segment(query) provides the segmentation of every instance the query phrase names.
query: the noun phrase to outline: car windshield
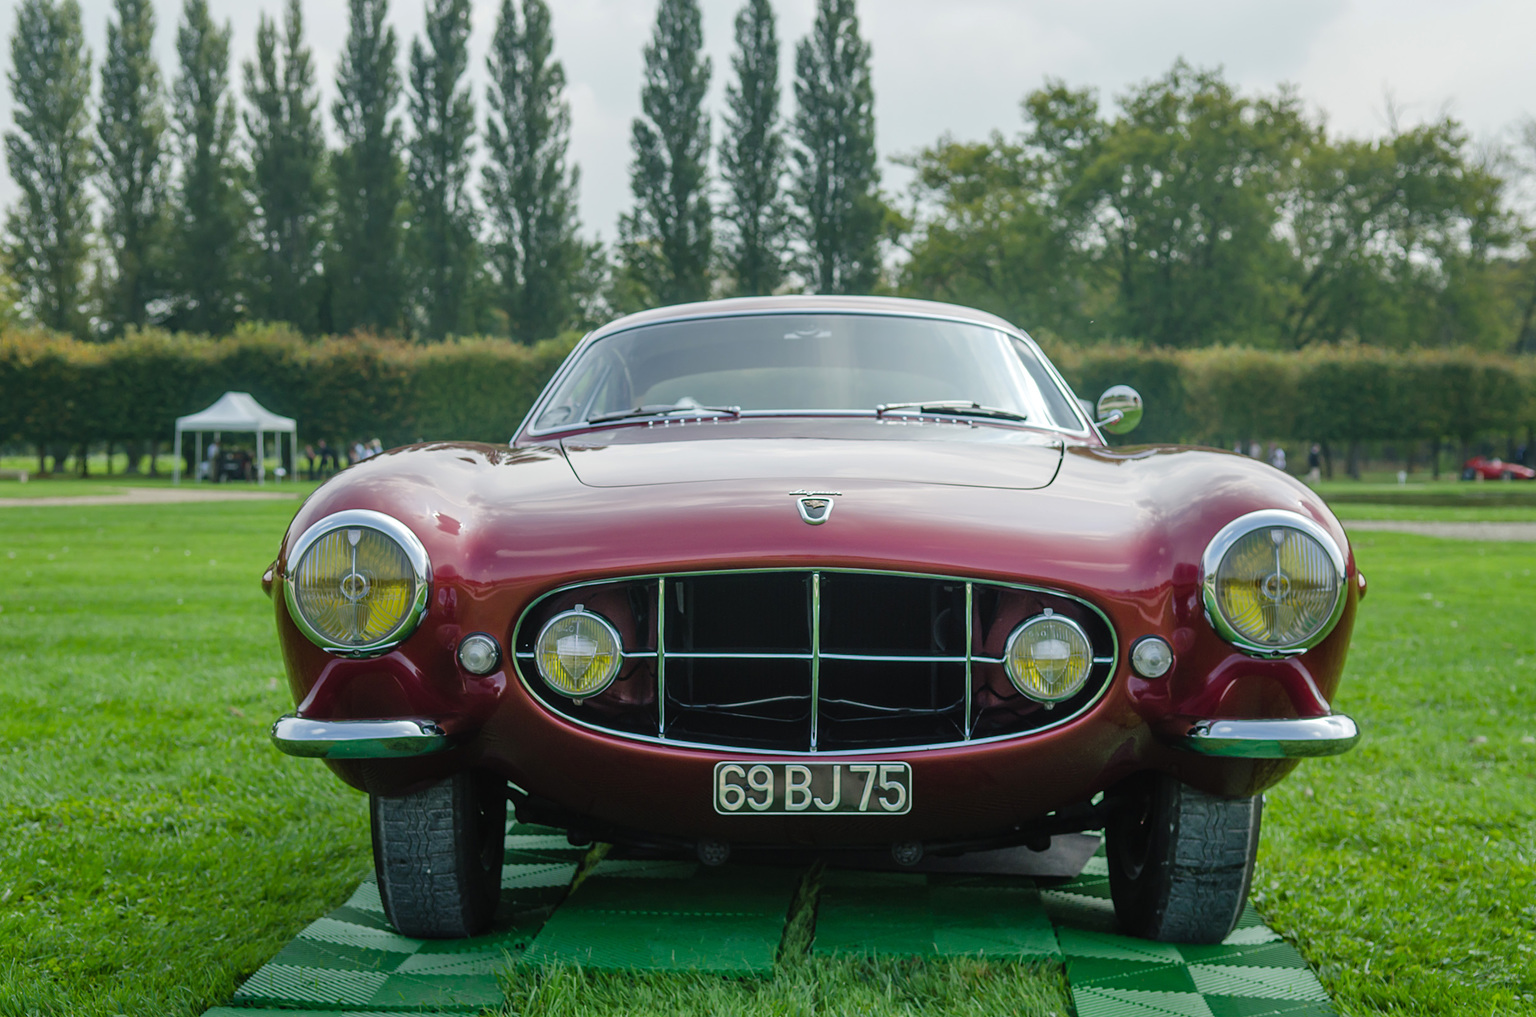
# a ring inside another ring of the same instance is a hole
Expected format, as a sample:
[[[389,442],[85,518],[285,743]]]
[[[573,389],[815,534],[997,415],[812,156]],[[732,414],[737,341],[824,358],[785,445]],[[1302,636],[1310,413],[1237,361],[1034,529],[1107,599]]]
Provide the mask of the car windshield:
[[[586,348],[545,403],[533,425],[536,431],[622,416],[694,412],[745,413],[854,411],[892,413],[929,412],[1023,420],[1041,426],[1080,431],[1084,426],[1069,397],[1029,344],[986,325],[910,316],[835,314],[772,314],[695,319],[638,327],[603,338]]]

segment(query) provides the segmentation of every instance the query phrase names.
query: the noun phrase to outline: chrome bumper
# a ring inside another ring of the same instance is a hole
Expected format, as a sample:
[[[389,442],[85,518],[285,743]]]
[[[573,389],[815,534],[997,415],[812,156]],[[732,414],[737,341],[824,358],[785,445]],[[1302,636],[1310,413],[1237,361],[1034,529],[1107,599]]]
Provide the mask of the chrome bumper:
[[[358,759],[411,757],[438,752],[450,747],[450,736],[434,722],[418,719],[321,721],[286,714],[272,725],[271,738],[278,749],[290,755],[334,759]]]
[[[1251,720],[1192,720],[1182,722],[1175,731],[1169,732],[1171,742],[1182,749],[1209,756],[1274,759],[1301,758],[1336,755],[1347,751],[1358,742],[1360,735],[1357,725],[1347,716],[1336,714],[1327,717]]]

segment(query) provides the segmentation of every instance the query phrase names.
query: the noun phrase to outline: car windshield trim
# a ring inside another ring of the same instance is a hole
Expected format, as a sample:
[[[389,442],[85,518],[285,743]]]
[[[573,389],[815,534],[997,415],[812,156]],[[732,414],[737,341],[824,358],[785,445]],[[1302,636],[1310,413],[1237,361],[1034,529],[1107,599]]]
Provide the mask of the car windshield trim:
[[[1064,399],[1076,419],[1077,427],[1064,426],[1048,420],[1023,422],[992,416],[974,417],[997,426],[1025,428],[1075,436],[1094,436],[1097,432],[1071,388],[1035,340],[1024,331],[1000,319],[987,319],[958,314],[947,314],[929,310],[846,307],[777,307],[756,309],[706,310],[671,317],[639,321],[617,327],[607,326],[588,333],[575,346],[526,413],[509,445],[525,438],[552,436],[578,431],[628,426],[644,418],[631,416],[600,421],[576,420],[536,428],[535,421],[547,410],[547,404],[593,345],[634,331],[672,324],[741,318],[825,316],[874,317],[925,320],[961,324],[994,331],[1010,339],[1024,344]],[[844,407],[779,409],[741,409],[732,414],[733,419],[775,417],[881,417],[875,410]]]

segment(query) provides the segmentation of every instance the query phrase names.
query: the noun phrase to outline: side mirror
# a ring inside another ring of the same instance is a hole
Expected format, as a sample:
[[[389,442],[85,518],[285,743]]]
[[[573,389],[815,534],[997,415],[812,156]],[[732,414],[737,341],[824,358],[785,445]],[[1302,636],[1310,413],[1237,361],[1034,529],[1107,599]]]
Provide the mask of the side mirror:
[[[1142,398],[1136,390],[1126,385],[1115,385],[1106,390],[1098,399],[1096,424],[1105,432],[1116,435],[1127,434],[1139,425],[1143,412]]]

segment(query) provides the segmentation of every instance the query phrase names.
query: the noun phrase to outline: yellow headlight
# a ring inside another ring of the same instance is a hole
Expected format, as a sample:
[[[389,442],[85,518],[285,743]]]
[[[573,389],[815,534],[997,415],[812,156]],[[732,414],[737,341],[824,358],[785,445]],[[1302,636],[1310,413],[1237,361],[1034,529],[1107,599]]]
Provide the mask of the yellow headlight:
[[[1092,650],[1088,638],[1080,626],[1072,620],[1058,615],[1048,614],[1028,619],[1010,635],[1004,654],[1005,669],[1016,688],[1027,697],[1042,702],[1056,702],[1070,697],[1086,683],[1092,666]]]
[[[367,655],[388,650],[408,636],[425,611],[430,570],[424,549],[407,527],[382,513],[356,511],[338,513],[313,526],[292,546],[295,563],[290,569],[285,589],[291,614],[299,628],[315,643],[344,655]]]
[[[1320,541],[1298,529],[1285,526],[1263,526],[1240,537],[1224,552],[1209,582],[1216,610],[1237,640],[1260,649],[1287,650],[1303,646],[1329,626],[1340,601],[1341,574],[1329,552]]]
[[[562,694],[575,699],[587,698],[603,691],[615,678],[623,661],[621,641],[617,631],[601,616],[583,610],[579,609],[557,615],[544,625],[535,644],[536,661],[539,672],[550,685]]]

